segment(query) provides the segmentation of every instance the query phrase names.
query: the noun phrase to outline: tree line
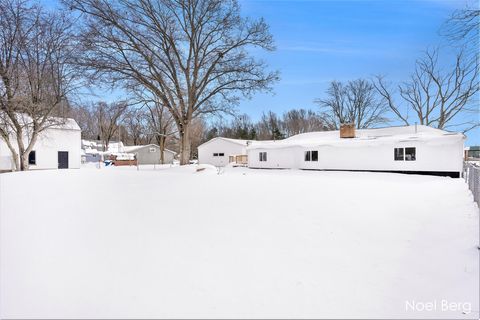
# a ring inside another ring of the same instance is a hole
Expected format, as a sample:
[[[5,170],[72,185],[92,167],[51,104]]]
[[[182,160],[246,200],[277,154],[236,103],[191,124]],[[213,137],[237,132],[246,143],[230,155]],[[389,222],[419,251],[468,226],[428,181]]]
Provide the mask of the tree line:
[[[157,143],[163,149],[167,147],[179,152],[180,164],[187,164],[202,141],[218,135],[242,139],[279,139],[303,132],[338,129],[341,123],[352,122],[359,128],[369,128],[397,121],[407,124],[419,123],[443,129],[456,128],[467,131],[478,126],[478,28],[479,10],[468,8],[454,12],[443,28],[442,33],[456,51],[455,59],[448,65],[439,63],[443,48],[428,49],[417,61],[409,78],[397,85],[392,84],[384,74],[348,81],[332,81],[323,96],[316,98],[316,110],[300,108],[287,111],[280,115],[272,111],[265,112],[255,123],[246,115],[237,114],[236,108],[241,100],[259,92],[269,92],[279,79],[279,72],[270,69],[266,63],[252,54],[253,50],[274,51],[275,43],[265,20],[242,17],[237,0],[62,0],[62,8],[46,9],[37,3],[21,0],[0,0],[0,136],[6,143],[18,170],[28,170],[28,156],[40,134],[49,127],[62,125],[67,117],[72,117],[80,124],[83,138],[103,141],[104,147],[118,138],[130,144]],[[99,99],[93,102],[81,102],[86,89],[95,87],[118,89],[124,93],[124,98],[108,103]],[[226,115],[235,115],[230,122],[214,120]]]

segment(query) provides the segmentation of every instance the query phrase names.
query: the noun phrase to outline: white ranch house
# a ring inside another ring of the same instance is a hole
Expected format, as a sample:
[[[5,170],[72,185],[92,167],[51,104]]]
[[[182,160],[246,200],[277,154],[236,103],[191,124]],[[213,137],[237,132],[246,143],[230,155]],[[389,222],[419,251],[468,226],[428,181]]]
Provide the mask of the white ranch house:
[[[31,153],[29,155],[29,167],[31,170],[40,169],[53,169],[80,168],[81,160],[81,130],[74,119],[67,118],[60,124],[51,126],[40,133]],[[7,145],[4,140],[0,137],[0,170],[5,171],[13,170],[14,165],[11,153]],[[25,136],[24,143],[27,144],[27,139]],[[17,146],[15,140],[13,145]]]
[[[218,138],[213,139],[199,147],[199,162],[220,166],[228,164],[228,155],[244,152],[248,157],[248,168],[286,169],[372,171],[433,174],[460,177],[463,169],[463,148],[465,137],[462,133],[449,132],[421,125],[355,130],[351,138],[341,136],[341,131],[312,132],[296,135],[283,140],[273,141],[259,141],[249,142],[241,140]],[[224,157],[215,156],[215,154],[224,154]]]

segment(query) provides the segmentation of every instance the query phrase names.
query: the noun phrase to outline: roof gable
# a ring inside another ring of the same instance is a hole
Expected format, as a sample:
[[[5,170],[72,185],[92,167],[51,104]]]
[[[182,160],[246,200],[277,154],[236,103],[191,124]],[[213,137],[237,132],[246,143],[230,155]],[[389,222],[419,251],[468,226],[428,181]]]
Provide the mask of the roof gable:
[[[125,152],[133,152],[142,149],[152,147],[160,148],[158,145],[154,144],[148,144],[146,145],[128,146],[124,146],[123,148]],[[173,154],[175,154],[177,153],[173,151],[165,148],[164,151],[165,152],[169,152]]]
[[[78,124],[73,118],[69,118],[57,117],[51,116],[46,119],[43,128],[46,130],[50,129],[65,130],[82,131]],[[15,116],[18,122],[23,126],[28,127],[33,125],[33,120],[28,114],[24,113],[16,112]]]
[[[252,140],[247,140],[235,139],[220,137],[215,137],[204,143],[198,146],[198,148],[199,148],[206,145],[211,143],[212,142],[221,140],[243,146],[247,147],[247,142]]]

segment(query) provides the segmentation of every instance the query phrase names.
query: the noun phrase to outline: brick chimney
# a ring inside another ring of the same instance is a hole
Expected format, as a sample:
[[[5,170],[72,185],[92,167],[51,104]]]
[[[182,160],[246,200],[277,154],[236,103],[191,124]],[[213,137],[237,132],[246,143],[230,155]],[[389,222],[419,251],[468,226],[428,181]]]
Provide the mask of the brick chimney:
[[[340,125],[340,138],[355,138],[355,124],[353,123],[344,123]]]

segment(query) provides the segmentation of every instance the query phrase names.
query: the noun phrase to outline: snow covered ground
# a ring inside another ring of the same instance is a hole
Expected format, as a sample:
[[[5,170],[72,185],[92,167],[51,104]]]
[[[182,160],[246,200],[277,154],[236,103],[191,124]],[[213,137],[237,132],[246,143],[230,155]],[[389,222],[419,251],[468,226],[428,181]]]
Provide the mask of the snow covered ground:
[[[186,318],[359,318],[479,318],[479,211],[462,179],[422,176],[373,173],[284,171],[228,168],[220,175],[211,167],[196,173],[197,166],[163,168],[142,167],[140,171],[133,167],[27,172],[0,175],[0,318],[7,318]],[[445,312],[445,300],[450,306]]]

